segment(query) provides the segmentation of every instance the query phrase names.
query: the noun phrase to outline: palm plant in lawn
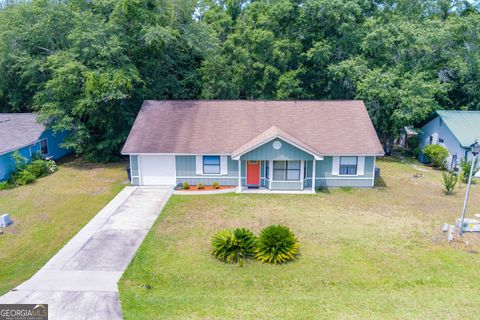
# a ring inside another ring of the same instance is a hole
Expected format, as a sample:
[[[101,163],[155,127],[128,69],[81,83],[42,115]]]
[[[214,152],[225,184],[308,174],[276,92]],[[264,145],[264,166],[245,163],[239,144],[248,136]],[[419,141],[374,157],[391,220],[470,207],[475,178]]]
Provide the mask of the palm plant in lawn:
[[[246,259],[253,257],[256,243],[256,237],[251,231],[245,228],[237,228],[233,229],[224,229],[215,234],[212,240],[212,245],[213,249],[212,252],[213,256],[221,261],[228,263],[240,263],[242,266]]]
[[[442,172],[443,182],[444,187],[446,195],[452,195],[458,180],[458,176],[451,172]]]
[[[295,236],[288,227],[279,225],[273,225],[263,229],[257,241],[257,247],[255,252],[257,260],[265,263],[280,264],[295,260],[299,253],[299,244]]]

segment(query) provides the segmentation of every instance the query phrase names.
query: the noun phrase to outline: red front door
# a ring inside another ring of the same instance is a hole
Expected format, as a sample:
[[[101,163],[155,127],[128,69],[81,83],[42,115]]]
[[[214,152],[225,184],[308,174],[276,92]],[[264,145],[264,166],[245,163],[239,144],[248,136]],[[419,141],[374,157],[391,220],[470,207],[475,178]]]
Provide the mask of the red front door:
[[[256,185],[256,186],[260,185],[260,161],[247,161],[247,185]]]

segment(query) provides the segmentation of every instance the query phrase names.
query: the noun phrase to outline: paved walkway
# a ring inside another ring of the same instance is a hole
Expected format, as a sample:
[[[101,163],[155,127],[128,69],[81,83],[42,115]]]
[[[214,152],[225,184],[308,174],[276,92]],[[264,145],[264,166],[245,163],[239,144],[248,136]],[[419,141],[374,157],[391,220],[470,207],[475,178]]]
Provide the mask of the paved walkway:
[[[81,230],[44,266],[30,279],[0,298],[0,304],[7,303],[49,303],[49,319],[53,320],[62,319],[74,320],[79,319],[122,319],[122,315],[118,295],[117,283],[146,235],[172,193],[172,187],[126,187]]]

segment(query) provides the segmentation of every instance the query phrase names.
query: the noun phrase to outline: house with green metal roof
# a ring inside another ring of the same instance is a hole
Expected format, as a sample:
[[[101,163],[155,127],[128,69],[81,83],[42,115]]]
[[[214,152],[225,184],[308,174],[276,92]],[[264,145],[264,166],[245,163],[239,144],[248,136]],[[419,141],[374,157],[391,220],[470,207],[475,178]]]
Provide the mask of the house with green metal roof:
[[[470,146],[476,140],[480,140],[480,111],[455,111],[439,110],[432,114],[429,118],[419,125],[420,130],[419,135],[419,144],[421,149],[430,144],[438,144],[447,148],[450,154],[447,160],[449,167],[454,167],[459,163],[460,159],[466,158],[470,159],[471,155],[469,151]],[[424,155],[420,152],[420,161],[425,162],[429,162]]]

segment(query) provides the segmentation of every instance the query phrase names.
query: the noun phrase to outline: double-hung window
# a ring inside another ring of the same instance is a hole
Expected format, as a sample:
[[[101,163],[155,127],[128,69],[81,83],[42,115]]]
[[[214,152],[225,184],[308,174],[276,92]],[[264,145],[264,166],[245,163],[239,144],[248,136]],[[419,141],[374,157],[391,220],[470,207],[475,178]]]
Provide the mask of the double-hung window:
[[[206,174],[220,174],[221,171],[220,156],[203,156],[203,173]]]
[[[300,171],[301,161],[273,161],[273,181],[300,181]]]
[[[42,155],[47,155],[48,153],[48,144],[47,139],[44,139],[40,140],[40,151]]]
[[[340,161],[339,172],[340,175],[356,175],[357,171],[358,157],[354,157],[348,156],[350,157],[340,157]]]

